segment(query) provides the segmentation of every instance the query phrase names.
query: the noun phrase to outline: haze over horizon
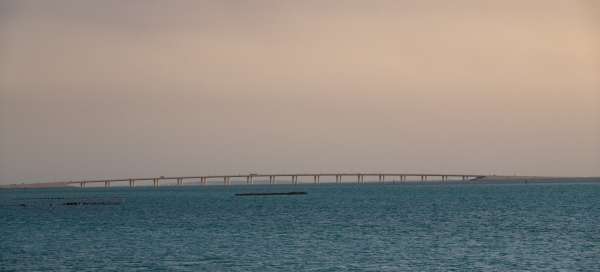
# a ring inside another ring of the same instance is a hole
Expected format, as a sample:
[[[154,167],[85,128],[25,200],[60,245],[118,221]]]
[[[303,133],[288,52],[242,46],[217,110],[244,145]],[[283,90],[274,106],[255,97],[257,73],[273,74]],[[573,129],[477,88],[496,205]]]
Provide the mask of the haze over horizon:
[[[600,176],[600,4],[595,1],[530,0],[526,1],[352,1],[54,1],[0,0],[0,184],[87,178],[246,173],[343,171],[430,172],[567,176]]]

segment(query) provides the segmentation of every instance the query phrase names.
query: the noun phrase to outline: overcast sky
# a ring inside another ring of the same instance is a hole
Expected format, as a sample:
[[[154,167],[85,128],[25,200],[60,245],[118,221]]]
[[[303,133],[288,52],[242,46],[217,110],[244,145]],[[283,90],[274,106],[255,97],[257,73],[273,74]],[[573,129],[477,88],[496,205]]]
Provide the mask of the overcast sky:
[[[553,0],[477,1],[224,1],[62,1],[0,0],[0,183],[90,178],[242,173],[255,172],[348,171],[430,172],[538,175],[600,176],[600,6],[597,1]]]

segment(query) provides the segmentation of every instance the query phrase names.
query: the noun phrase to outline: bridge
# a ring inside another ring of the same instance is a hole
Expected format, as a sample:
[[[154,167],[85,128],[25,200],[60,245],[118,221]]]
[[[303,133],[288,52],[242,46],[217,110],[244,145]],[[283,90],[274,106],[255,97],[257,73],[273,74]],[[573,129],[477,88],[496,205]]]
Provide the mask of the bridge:
[[[159,187],[161,183],[165,184],[170,181],[171,184],[175,180],[175,185],[179,186],[193,182],[203,185],[208,185],[209,181],[221,183],[224,185],[231,185],[233,180],[247,184],[255,184],[256,181],[262,181],[262,184],[276,184],[281,183],[292,184],[306,184],[311,183],[316,184],[320,184],[322,178],[329,178],[337,184],[348,183],[365,184],[365,178],[371,183],[389,183],[426,182],[473,181],[486,177],[488,175],[470,174],[443,174],[421,173],[298,173],[296,174],[254,174],[222,175],[192,176],[166,176],[143,178],[95,179],[97,180],[83,180],[59,182],[57,183],[67,186],[77,186],[84,188],[89,184],[99,185],[107,188],[116,183],[122,185],[131,187],[135,187],[137,182],[151,181],[153,187]],[[308,183],[305,179],[309,179]]]

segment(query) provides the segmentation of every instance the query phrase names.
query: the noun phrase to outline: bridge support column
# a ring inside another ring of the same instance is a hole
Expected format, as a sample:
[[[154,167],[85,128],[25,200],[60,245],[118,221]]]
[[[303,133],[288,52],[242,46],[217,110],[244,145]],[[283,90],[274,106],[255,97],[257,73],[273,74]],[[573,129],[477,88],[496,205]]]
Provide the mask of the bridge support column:
[[[105,184],[105,188],[109,188],[110,186],[110,181],[106,181],[104,182]]]
[[[80,182],[80,188],[85,188],[85,182]]]
[[[292,184],[296,185],[297,183],[298,185],[298,176],[292,176]]]

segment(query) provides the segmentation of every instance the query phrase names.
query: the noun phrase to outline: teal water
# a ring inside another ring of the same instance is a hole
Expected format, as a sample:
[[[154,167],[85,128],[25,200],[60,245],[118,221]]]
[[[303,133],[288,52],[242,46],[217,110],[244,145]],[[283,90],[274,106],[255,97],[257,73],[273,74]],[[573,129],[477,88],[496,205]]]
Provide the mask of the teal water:
[[[359,185],[235,186],[141,188],[24,190],[0,190],[0,271],[269,271],[600,271],[600,184],[573,184],[384,185]],[[308,195],[284,196],[236,197],[234,193],[256,191],[307,191]],[[121,203],[117,205],[61,205],[70,201],[86,201],[99,202],[111,200]]]

